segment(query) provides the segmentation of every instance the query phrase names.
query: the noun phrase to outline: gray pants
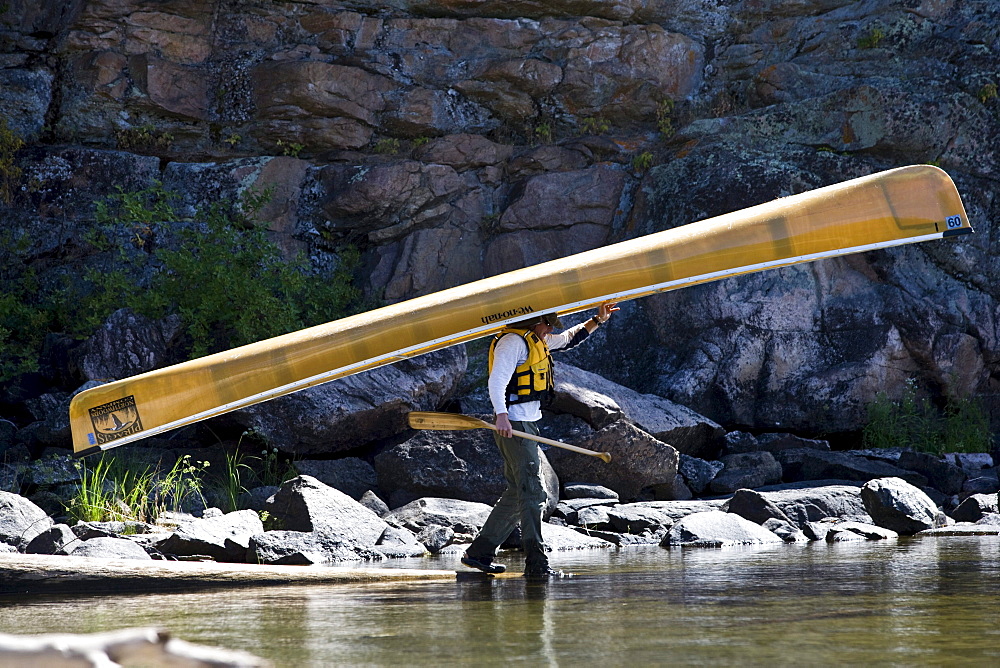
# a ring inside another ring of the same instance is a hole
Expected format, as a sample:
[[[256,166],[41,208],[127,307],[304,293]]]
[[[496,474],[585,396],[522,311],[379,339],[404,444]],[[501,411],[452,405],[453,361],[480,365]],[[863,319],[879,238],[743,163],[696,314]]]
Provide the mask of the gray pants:
[[[549,564],[541,532],[542,514],[547,498],[541,473],[539,448],[536,441],[515,437],[506,439],[494,431],[494,437],[504,460],[504,475],[507,482],[507,488],[492,510],[484,525],[466,552],[471,558],[492,559],[500,545],[507,539],[519,522],[521,526],[522,545],[526,558],[526,570],[545,569]],[[512,421],[512,429],[536,435],[539,431],[533,422]]]

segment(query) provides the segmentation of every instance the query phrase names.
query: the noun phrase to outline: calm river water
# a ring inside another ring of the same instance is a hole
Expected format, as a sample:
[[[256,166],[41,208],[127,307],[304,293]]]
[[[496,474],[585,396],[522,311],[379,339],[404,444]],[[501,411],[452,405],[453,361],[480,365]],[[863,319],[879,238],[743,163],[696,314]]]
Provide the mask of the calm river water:
[[[739,665],[796,666],[1000,666],[1000,537],[929,537],[878,542],[792,545],[753,549],[706,549],[668,550],[653,548],[554,554],[553,564],[576,573],[572,578],[536,584],[519,577],[362,585],[265,588],[221,592],[100,597],[0,599],[0,632],[92,632],[139,626],[159,626],[190,642],[250,651],[280,666],[399,666],[496,665],[554,666]],[[457,569],[457,556],[400,561],[394,567]]]

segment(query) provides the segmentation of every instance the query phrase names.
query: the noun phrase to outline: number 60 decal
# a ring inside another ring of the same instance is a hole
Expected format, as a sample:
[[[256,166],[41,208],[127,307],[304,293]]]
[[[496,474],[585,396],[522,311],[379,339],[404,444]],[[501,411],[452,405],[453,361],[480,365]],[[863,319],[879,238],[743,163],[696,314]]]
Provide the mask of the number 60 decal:
[[[962,220],[961,216],[956,215],[954,216],[950,216],[946,218],[946,224],[948,229],[954,229],[962,227]]]

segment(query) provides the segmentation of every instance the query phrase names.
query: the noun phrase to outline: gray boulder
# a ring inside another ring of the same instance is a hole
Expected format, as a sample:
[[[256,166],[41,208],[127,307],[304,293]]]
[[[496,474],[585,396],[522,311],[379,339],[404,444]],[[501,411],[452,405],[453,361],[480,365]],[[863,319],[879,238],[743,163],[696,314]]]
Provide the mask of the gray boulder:
[[[366,492],[377,489],[377,475],[373,466],[361,458],[349,457],[335,460],[302,460],[294,463],[295,468],[299,474],[308,475],[327,485],[343,492],[356,500],[360,500]]]
[[[563,485],[563,498],[568,499],[608,499],[617,501],[620,498],[616,492],[600,485],[584,483],[567,483]]]
[[[759,492],[746,489],[738,489],[726,506],[727,512],[733,513],[758,524],[763,525],[769,520],[774,519],[791,525],[792,521],[775,503]]]
[[[369,490],[359,499],[359,503],[375,513],[377,516],[382,517],[390,512],[390,508],[388,506],[380,497],[370,490]]]
[[[283,452],[306,456],[330,454],[352,449],[371,441],[395,435],[406,429],[406,413],[415,410],[433,410],[454,392],[466,368],[465,347],[456,346],[343,378],[231,413],[223,419],[244,429],[252,429]]]
[[[493,505],[507,487],[503,473],[504,463],[491,432],[487,430],[449,431],[417,431],[415,436],[400,444],[385,450],[375,457],[375,468],[378,475],[379,487],[389,493],[406,492],[411,498],[430,497],[450,498]],[[542,516],[548,518],[558,501],[559,480],[545,453],[542,451],[540,461],[548,502]]]
[[[859,540],[884,540],[898,537],[898,533],[883,527],[865,523],[850,521],[831,523],[824,538],[825,542],[847,542]]]
[[[669,548],[676,547],[724,547],[744,545],[760,545],[783,542],[780,537],[761,526],[734,514],[717,511],[708,511],[686,516],[673,525],[661,541],[661,546]]]
[[[758,489],[766,499],[776,505],[794,524],[804,529],[809,522],[813,523],[832,518],[847,518],[864,522],[871,520],[860,495],[860,484],[853,484],[848,481],[814,481],[809,482],[786,484]]]
[[[374,549],[385,556],[395,558],[416,557],[423,556],[427,553],[429,548],[422,543],[412,532],[404,528],[390,526],[379,540]],[[448,542],[438,548],[438,552],[449,544],[454,535],[453,531]]]
[[[639,428],[675,448],[679,452],[701,457],[712,457],[718,452],[718,439],[725,433],[721,426],[685,407],[657,395],[640,393],[570,364],[560,363],[556,375],[556,393],[550,409],[578,416],[600,429],[625,417],[635,423]]]
[[[433,525],[450,527],[456,533],[456,541],[467,536],[469,541],[482,526],[491,511],[491,506],[479,503],[443,498],[421,498],[392,511],[384,517],[385,521],[394,526],[405,528],[418,535],[425,527]]]
[[[971,474],[962,487],[962,494],[966,495],[973,494],[995,494],[1000,488],[1000,481],[997,469],[984,469],[976,473]]]
[[[569,528],[555,525],[544,521],[542,527],[542,536],[548,548],[553,551],[561,551],[591,549],[604,549],[612,547],[613,543],[595,536],[588,536]]]
[[[268,500],[266,509],[275,522],[282,530],[320,533],[324,535],[324,540],[330,540],[362,554],[370,554],[371,547],[375,545],[389,526],[373,512],[342,492],[326,485],[309,476],[299,476],[283,483],[273,497]]]
[[[998,509],[998,499],[996,494],[973,494],[965,499],[952,511],[951,516],[954,520],[961,522],[977,522],[988,514],[993,514],[1000,513],[1000,509]]]
[[[320,565],[346,561],[377,560],[383,557],[374,550],[360,550],[354,546],[345,544],[329,533],[278,530],[264,532],[252,536],[246,552],[246,562],[251,563],[282,565]]]
[[[607,508],[607,514],[608,520],[613,530],[620,533],[635,534],[652,534],[661,533],[673,526],[674,520],[669,513],[656,506],[639,502],[641,503],[624,504]]]
[[[85,557],[107,559],[121,559],[152,560],[151,556],[137,543],[125,538],[99,537],[82,542],[72,550],[72,557]]]
[[[725,464],[719,461],[709,461],[680,453],[679,458],[678,473],[682,475],[686,484],[693,494],[700,494],[706,490],[717,474],[725,468]]]
[[[939,512],[937,507],[923,491],[899,478],[881,478],[867,482],[861,489],[861,496],[866,509],[876,525],[892,530],[902,535],[911,535],[923,530],[937,526],[939,519]]]
[[[75,364],[85,379],[105,381],[133,376],[162,366],[169,361],[169,346],[181,332],[181,318],[176,314],[159,321],[153,321],[128,309],[119,309],[110,315],[102,326],[75,351]]]
[[[917,486],[926,486],[928,482],[925,476],[879,460],[874,460],[847,452],[833,451],[828,452],[807,448],[778,451],[775,456],[782,466],[783,472],[782,478],[789,482],[832,479],[846,480],[862,482],[881,477],[897,477]]]
[[[730,494],[741,488],[756,488],[780,482],[782,478],[782,468],[771,453],[766,451],[757,451],[723,456],[720,460],[724,465],[724,469],[709,483],[709,488],[713,493],[721,495]]]
[[[156,543],[156,547],[164,553],[181,556],[208,556],[217,561],[241,563],[245,562],[251,538],[265,531],[259,515],[254,510],[242,510],[215,517],[194,519],[180,524],[175,531]]]
[[[960,493],[967,478],[967,473],[960,467],[950,463],[938,456],[929,453],[906,451],[902,452],[898,461],[898,466],[903,469],[916,472],[925,476],[930,486],[946,495],[952,495]]]
[[[52,527],[54,523],[50,517],[40,508],[27,499],[16,494],[5,492],[0,492],[0,541],[22,550],[38,535]]]
[[[434,525],[429,525],[424,527],[416,537],[417,541],[425,546],[427,550],[433,554],[439,553],[443,549],[453,542],[455,535],[454,530],[450,527]]]
[[[24,551],[27,554],[67,554],[80,544],[80,540],[70,527],[64,524],[57,524],[38,535],[27,545]]]
[[[663,484],[673,484],[677,472],[678,454],[675,449],[625,421],[618,421],[598,431],[591,437],[577,444],[589,450],[610,452],[612,459],[610,463],[606,463],[596,457],[586,456],[559,448],[551,448],[547,453],[554,469],[561,479],[597,484],[613,489],[624,500],[635,500],[645,488]]]
[[[737,432],[727,433],[724,440],[723,455],[762,451],[773,452],[784,450],[804,448],[829,451],[830,447],[828,441],[813,439],[807,439],[792,434],[782,433],[768,433],[757,436],[744,432]]]

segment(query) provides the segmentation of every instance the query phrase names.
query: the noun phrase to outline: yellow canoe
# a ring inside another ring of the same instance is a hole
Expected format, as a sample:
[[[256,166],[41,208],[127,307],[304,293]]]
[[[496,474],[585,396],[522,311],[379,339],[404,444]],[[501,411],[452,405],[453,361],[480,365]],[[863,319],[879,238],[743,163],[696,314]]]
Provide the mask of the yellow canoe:
[[[481,280],[375,310],[81,391],[71,402],[70,413],[74,452],[80,456],[111,448],[362,371],[495,333],[507,324],[534,313],[555,312],[566,314],[594,307],[605,301],[622,301],[756,271],[973,232],[957,190],[947,173],[933,166],[908,166],[845,182],[702,221]]]

